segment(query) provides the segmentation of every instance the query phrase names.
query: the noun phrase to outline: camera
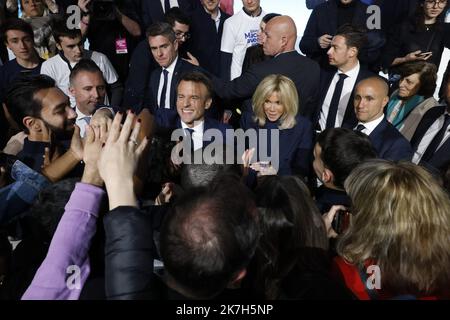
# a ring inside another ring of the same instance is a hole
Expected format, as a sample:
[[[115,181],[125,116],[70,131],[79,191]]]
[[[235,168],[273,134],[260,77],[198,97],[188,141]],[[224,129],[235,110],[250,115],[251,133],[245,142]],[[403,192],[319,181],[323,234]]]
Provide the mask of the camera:
[[[339,210],[335,215],[335,216],[332,223],[332,227],[335,231],[337,234],[341,234],[349,227],[351,216],[350,212],[346,210]]]

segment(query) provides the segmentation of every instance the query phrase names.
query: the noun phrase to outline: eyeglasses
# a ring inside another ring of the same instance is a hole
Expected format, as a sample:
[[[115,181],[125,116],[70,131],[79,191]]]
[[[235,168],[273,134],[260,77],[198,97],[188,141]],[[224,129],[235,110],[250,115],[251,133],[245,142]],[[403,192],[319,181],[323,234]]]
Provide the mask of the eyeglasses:
[[[191,36],[191,34],[187,32],[186,33],[182,32],[177,32],[175,33],[176,37],[177,38],[179,39],[184,37],[187,41]]]
[[[425,3],[427,7],[434,7],[435,4],[439,5],[438,6],[438,7],[443,8],[446,6],[447,2],[447,0],[425,0]]]

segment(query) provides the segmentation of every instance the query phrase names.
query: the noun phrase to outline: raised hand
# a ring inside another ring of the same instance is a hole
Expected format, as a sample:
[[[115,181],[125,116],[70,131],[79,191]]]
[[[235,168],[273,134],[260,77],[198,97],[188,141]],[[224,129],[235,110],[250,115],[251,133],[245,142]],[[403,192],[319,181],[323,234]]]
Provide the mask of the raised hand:
[[[80,128],[76,125],[74,125],[74,132],[72,136],[70,147],[69,149],[77,160],[79,161],[83,160],[83,143],[80,134]]]
[[[197,58],[194,56],[189,52],[187,52],[188,59],[182,59],[196,66],[200,66],[200,64]]]
[[[328,212],[322,215],[322,218],[325,224],[328,238],[335,238],[338,236],[337,232],[333,229],[332,224],[333,221],[335,216],[338,212],[340,210],[346,210],[346,207],[345,207],[341,205],[333,205]]]
[[[103,143],[102,135],[106,132],[102,132],[100,127],[88,125],[86,128],[86,135],[84,149],[83,160],[85,164],[83,176],[80,182],[82,182],[98,186],[103,186],[103,181],[99,173],[98,166],[98,162],[100,158]]]
[[[133,188],[133,177],[137,168],[139,159],[148,144],[148,139],[144,138],[141,142],[138,141],[139,131],[141,125],[139,120],[132,130],[132,125],[135,117],[133,113],[129,112],[122,129],[121,127],[122,113],[116,114],[109,134],[98,163],[100,175],[104,181],[107,189],[110,202],[110,211],[118,206],[137,206],[137,203]]]
[[[323,49],[324,49],[328,48],[331,44],[331,42],[333,37],[331,35],[325,34],[318,38],[318,40],[319,46]]]

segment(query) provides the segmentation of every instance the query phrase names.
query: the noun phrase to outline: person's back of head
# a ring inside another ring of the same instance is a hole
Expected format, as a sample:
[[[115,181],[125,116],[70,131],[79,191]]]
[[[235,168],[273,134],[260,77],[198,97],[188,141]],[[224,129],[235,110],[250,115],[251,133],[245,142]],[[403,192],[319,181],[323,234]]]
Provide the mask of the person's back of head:
[[[196,150],[193,154],[193,161],[189,164],[184,164],[181,170],[180,177],[181,186],[185,191],[193,187],[205,187],[214,180],[217,176],[225,174],[233,174],[239,176],[240,174],[240,168],[236,163],[234,155],[234,151],[232,147],[225,145],[209,145],[213,148],[211,154],[205,152],[201,149]],[[197,164],[194,159],[200,159],[201,161]]]
[[[393,294],[411,294],[420,296],[434,294],[438,295],[445,291],[448,295],[450,252],[449,242],[450,234],[450,199],[430,173],[423,168],[408,162],[395,163],[383,160],[373,160],[360,165],[350,174],[345,183],[345,188],[352,201],[352,217],[349,228],[342,234],[337,247],[338,252],[346,261],[361,267],[369,259],[380,268],[382,289]]]
[[[36,95],[39,91],[55,87],[55,82],[51,77],[44,75],[24,75],[15,79],[7,90],[5,102],[7,108],[14,121],[28,134],[28,129],[23,123],[23,119],[28,116],[36,118],[40,118],[42,109],[42,101],[36,98]]]
[[[332,177],[329,183],[338,188],[343,189],[345,179],[357,165],[367,160],[376,158],[377,155],[368,136],[362,133],[343,128],[329,128],[320,133],[317,139],[315,150],[314,168],[319,178],[324,182],[329,179],[323,179],[324,173],[329,172]],[[317,162],[321,162],[323,165],[322,172],[319,172]],[[318,147],[320,150],[318,153]]]
[[[204,299],[213,297],[221,293],[227,286],[240,280],[245,274],[246,267],[254,253],[258,237],[258,232],[256,208],[250,192],[235,177],[221,176],[207,187],[193,188],[178,199],[166,217],[161,232],[161,253],[167,274],[168,284],[180,293],[187,297]]]
[[[53,236],[60,221],[64,213],[66,204],[69,200],[72,193],[79,178],[69,178],[53,183],[42,190],[39,194],[37,199],[30,209],[29,209],[27,214],[33,218],[43,229],[46,235],[50,240]]]
[[[297,266],[297,270],[320,272],[327,266],[321,265],[328,250],[328,241],[324,224],[319,211],[315,205],[307,187],[299,178],[290,176],[267,176],[262,179],[255,191],[257,204],[260,214],[259,220],[261,235],[255,257],[256,276],[255,281],[256,291],[263,291],[266,298],[273,299],[278,298],[281,293],[282,280]],[[316,259],[316,255],[309,254],[314,251],[308,249],[317,249],[316,252],[322,252],[322,258]]]

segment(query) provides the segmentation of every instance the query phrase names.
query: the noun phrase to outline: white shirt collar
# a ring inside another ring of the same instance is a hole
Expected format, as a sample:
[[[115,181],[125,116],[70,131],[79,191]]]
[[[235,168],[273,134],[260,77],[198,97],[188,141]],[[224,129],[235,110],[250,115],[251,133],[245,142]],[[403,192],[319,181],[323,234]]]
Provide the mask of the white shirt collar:
[[[350,78],[357,78],[358,75],[360,70],[360,66],[359,61],[358,61],[354,68],[351,69],[344,73]],[[345,72],[341,72],[343,71],[338,70],[337,74],[341,74]]]
[[[361,124],[365,127],[365,129],[361,131],[369,136],[377,126],[381,123],[384,118],[384,114],[378,118],[369,122],[366,123],[358,122],[358,125]]]
[[[184,122],[180,120],[181,121],[181,125],[183,129],[190,129],[194,130],[194,134],[201,133],[199,134],[203,133],[204,121],[205,120],[194,122],[197,124],[192,128],[188,127],[188,125],[184,123]]]
[[[173,62],[166,68],[163,67],[163,69],[165,69],[171,74],[175,73],[174,72],[174,70],[178,60],[178,54],[177,56]]]
[[[77,106],[76,105],[75,110],[77,114],[76,122],[77,121],[78,121],[85,118],[92,117],[92,115],[87,115],[83,113],[79,110]]]

